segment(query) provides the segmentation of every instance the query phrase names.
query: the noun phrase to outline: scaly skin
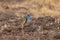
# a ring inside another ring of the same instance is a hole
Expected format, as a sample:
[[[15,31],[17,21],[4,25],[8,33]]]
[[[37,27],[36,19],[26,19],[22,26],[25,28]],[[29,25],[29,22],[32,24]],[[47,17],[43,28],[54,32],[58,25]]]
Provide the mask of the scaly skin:
[[[23,31],[24,26],[26,23],[26,18],[25,15],[22,19],[21,28],[22,26],[22,34],[24,34],[24,29]]]

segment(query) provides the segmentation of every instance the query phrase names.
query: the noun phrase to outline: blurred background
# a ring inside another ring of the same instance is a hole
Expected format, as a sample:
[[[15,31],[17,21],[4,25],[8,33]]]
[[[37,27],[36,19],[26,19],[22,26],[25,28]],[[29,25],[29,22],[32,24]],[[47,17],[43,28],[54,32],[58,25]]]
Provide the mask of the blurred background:
[[[22,9],[25,13],[27,9],[29,11],[30,11],[31,14],[35,16],[33,17],[37,17],[41,15],[41,14],[45,15],[49,15],[54,16],[52,15],[56,16],[54,15],[60,15],[60,0],[0,0],[0,12],[9,12],[13,13],[17,15],[21,14],[23,14],[19,12],[22,12]],[[22,7],[22,8],[21,9],[21,7]]]

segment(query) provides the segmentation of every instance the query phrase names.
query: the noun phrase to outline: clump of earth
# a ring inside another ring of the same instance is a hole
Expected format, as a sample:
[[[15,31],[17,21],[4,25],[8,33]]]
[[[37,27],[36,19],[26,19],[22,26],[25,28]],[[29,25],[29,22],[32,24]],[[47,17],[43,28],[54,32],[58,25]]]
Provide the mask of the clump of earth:
[[[33,18],[31,20],[30,23],[25,23],[25,25],[23,25],[23,30],[22,30],[22,26],[21,25],[23,21],[22,21],[22,18],[19,19],[19,17],[14,14],[9,14],[9,13],[0,13],[0,40],[60,40],[60,23],[59,20],[58,20],[59,18],[57,18],[53,16],[39,16],[38,18]],[[23,31],[23,32],[22,32]]]

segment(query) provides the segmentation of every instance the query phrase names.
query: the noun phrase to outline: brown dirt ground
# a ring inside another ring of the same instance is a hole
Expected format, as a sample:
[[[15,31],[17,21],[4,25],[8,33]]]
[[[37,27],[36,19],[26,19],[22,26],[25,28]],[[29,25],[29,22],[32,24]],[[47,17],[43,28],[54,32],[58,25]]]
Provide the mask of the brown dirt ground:
[[[0,0],[0,40],[60,40],[60,0]],[[31,19],[30,23],[25,23],[25,18],[27,10],[29,13],[30,13],[32,18]]]

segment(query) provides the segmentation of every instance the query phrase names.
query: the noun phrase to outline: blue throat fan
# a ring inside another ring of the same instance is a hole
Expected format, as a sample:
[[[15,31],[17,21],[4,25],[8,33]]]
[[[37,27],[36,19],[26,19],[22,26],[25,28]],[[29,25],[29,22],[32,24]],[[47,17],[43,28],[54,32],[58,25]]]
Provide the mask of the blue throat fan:
[[[30,22],[31,18],[30,14],[27,14],[26,18],[26,22]]]

